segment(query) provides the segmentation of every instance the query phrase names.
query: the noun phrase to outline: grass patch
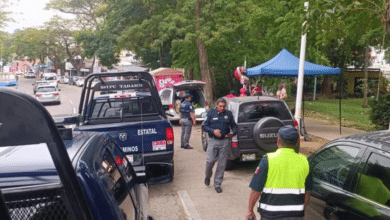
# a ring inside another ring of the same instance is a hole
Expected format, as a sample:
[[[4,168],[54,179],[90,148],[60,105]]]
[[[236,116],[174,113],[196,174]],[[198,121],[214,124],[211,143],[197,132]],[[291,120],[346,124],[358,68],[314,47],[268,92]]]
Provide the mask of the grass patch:
[[[373,125],[369,118],[371,107],[365,108],[362,107],[363,99],[361,98],[357,98],[353,99],[341,99],[341,108],[342,126],[345,127],[355,128],[360,130],[369,131],[373,131],[377,130],[374,124]],[[305,101],[304,106],[304,116],[318,120],[327,124],[339,126],[339,99],[323,99],[315,101]],[[288,106],[295,107],[295,102],[287,102]]]

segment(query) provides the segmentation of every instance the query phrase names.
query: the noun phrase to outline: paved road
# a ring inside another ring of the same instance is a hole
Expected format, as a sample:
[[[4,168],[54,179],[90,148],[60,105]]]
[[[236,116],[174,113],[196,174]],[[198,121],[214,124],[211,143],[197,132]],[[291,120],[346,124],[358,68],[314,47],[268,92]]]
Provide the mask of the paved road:
[[[194,127],[190,141],[190,145],[195,148],[190,150],[179,148],[180,144],[180,126],[174,125],[175,145],[175,173],[174,180],[169,183],[149,186],[150,208],[152,216],[157,220],[208,219],[218,220],[233,219],[244,219],[250,190],[248,185],[259,162],[239,163],[234,170],[225,172],[224,181],[222,185],[223,193],[217,194],[214,189],[213,184],[207,187],[203,183],[204,179],[205,161],[206,157],[201,145],[200,124]],[[65,114],[72,114],[77,112],[81,89],[78,87],[60,84],[61,105],[47,105],[46,107],[52,115]],[[309,154],[322,145],[317,142],[303,142],[301,145],[301,153]],[[33,96],[31,84],[36,80],[21,78],[19,89]],[[187,216],[188,212],[194,216]]]

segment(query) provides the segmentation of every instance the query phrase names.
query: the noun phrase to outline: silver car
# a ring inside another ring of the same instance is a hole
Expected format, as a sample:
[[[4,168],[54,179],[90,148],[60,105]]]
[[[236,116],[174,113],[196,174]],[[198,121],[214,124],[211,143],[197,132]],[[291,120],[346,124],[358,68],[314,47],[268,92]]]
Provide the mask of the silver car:
[[[33,87],[33,90],[34,94],[35,94],[38,87],[45,85],[49,85],[50,84],[46,81],[36,81],[33,85],[32,83]]]
[[[67,76],[61,76],[59,80],[59,83],[64,84],[68,84],[69,80],[69,77]]]
[[[60,89],[57,89],[56,86],[48,85],[45,85],[37,87],[35,95],[35,97],[39,102],[44,103],[54,103],[61,104],[60,95],[59,93]]]
[[[206,113],[209,107],[204,94],[202,90],[204,85],[206,84],[205,82],[196,80],[186,80],[188,81],[183,81],[175,84],[171,87],[164,89],[159,92],[163,107],[167,116],[170,121],[179,121],[180,117],[180,106],[184,99],[185,95],[189,93],[193,96],[192,101],[191,101],[195,109],[194,114],[195,112],[195,117],[196,121],[204,121],[206,117]]]
[[[85,82],[86,77],[79,77],[76,82],[76,86],[82,87],[84,84],[84,80]]]

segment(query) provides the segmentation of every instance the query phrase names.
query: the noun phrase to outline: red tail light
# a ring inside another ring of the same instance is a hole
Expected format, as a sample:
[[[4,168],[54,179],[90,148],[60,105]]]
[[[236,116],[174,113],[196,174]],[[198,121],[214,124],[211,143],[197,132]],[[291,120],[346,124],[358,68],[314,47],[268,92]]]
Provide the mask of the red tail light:
[[[237,142],[232,142],[231,145],[233,147],[237,147],[238,146]]]
[[[205,102],[206,106],[210,105],[209,104],[208,101]]]
[[[55,93],[54,96],[59,96],[59,94],[57,93]]]
[[[293,120],[294,126],[297,130],[298,128],[298,123],[296,119]]]
[[[171,103],[169,106],[169,109],[173,109],[173,105]]]
[[[174,135],[173,128],[171,127],[169,127],[165,129],[166,135],[167,146],[168,145],[172,145],[174,142]]]
[[[43,95],[39,94],[36,94],[36,97],[41,97]]]

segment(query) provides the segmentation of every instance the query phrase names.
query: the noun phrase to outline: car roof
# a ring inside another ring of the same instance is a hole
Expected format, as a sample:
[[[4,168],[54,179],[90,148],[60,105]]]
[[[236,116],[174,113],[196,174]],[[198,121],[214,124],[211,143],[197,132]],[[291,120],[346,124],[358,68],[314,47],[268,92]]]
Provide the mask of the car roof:
[[[242,103],[250,102],[263,101],[283,101],[283,100],[270,96],[245,96],[247,97],[243,97],[227,98],[223,97],[227,102]]]
[[[334,141],[348,141],[362,144],[371,146],[372,147],[382,150],[390,152],[390,131],[386,130],[382,130],[384,131],[367,132],[369,133],[358,134],[350,136],[337,139]]]
[[[45,144],[35,144],[33,145],[26,145],[14,147],[4,147],[0,152],[0,167],[3,167],[0,171],[0,188],[7,188],[55,183],[60,182],[59,177],[53,163],[51,156],[47,147]],[[64,144],[71,161],[75,158],[75,156],[82,146],[93,137],[98,136],[107,136],[102,133],[74,131],[72,140],[64,140]]]

